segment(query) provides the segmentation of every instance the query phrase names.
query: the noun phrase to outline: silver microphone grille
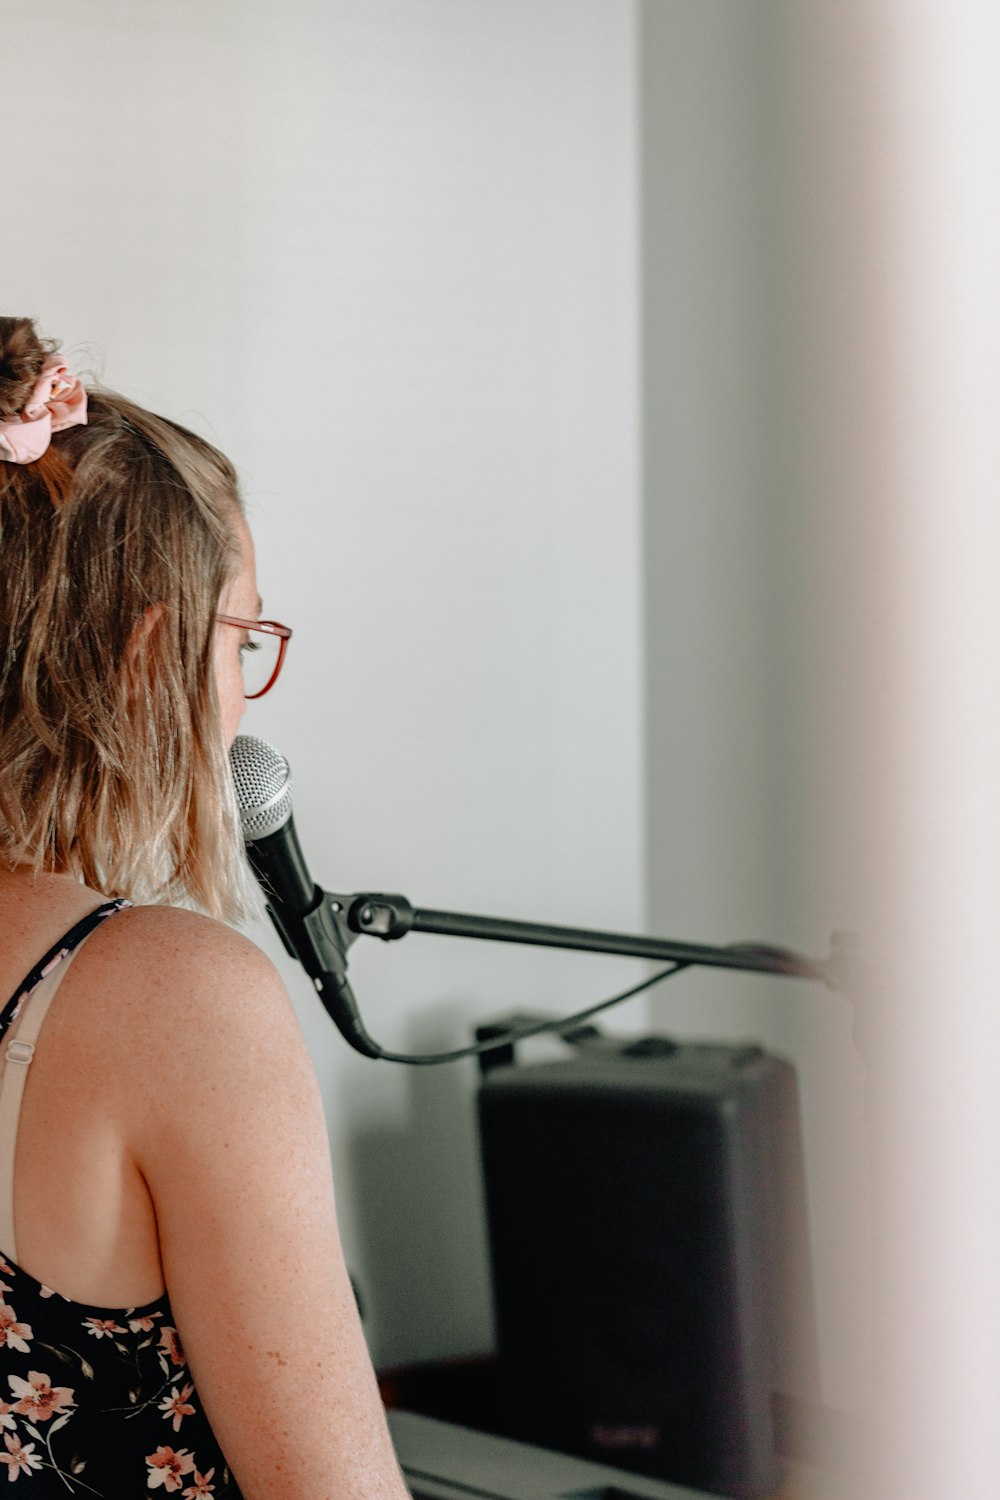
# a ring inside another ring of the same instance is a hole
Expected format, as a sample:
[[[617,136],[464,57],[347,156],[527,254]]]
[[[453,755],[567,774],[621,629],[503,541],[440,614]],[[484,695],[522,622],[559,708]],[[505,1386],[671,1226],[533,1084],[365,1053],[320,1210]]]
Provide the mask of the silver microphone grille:
[[[240,813],[241,826],[245,843],[275,833],[287,822],[292,812],[291,786],[288,763],[275,747],[255,736],[241,735],[236,737],[230,751],[230,761]]]

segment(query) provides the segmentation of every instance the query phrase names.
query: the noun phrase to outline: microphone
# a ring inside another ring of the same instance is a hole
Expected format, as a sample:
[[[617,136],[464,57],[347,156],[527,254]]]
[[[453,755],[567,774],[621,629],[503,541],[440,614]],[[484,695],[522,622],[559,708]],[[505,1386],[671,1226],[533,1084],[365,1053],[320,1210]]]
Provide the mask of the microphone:
[[[412,908],[406,897],[377,894],[338,896],[324,891],[313,881],[297,838],[291,807],[291,786],[288,762],[272,745],[252,735],[235,738],[230,758],[247,856],[266,897],[269,915],[289,955],[300,962],[311,978],[327,1012],[348,1044],[367,1058],[417,1065],[444,1063],[512,1046],[528,1037],[552,1030],[571,1042],[584,1034],[583,1022],[696,964],[820,979],[835,989],[843,985],[836,949],[831,960],[816,962],[785,950],[742,943],[721,949],[703,945]],[[525,1018],[526,1025],[478,1028],[482,1037],[474,1045],[430,1054],[404,1054],[382,1048],[367,1034],[347,977],[347,950],[362,932],[389,941],[412,931],[601,952],[668,961],[669,967],[612,996],[565,1017]]]
[[[348,927],[340,903],[332,899],[313,881],[298,840],[292,813],[291,782],[288,762],[272,745],[254,736],[240,735],[232,744],[230,760],[248,861],[266,897],[268,913],[289,955],[298,960],[309,974],[325,1006],[346,1041],[369,1058],[381,1057],[383,1052],[365,1031],[347,976],[347,950],[355,936]]]

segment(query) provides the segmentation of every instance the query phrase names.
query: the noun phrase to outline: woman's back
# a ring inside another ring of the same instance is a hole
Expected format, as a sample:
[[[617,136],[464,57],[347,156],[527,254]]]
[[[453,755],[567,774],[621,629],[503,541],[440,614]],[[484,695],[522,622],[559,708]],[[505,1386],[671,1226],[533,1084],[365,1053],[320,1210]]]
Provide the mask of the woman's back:
[[[28,1074],[17,1137],[14,1184],[15,1258],[9,1258],[7,1334],[0,1330],[0,1371],[9,1390],[5,1443],[11,1464],[42,1455],[41,1481],[62,1452],[89,1461],[91,1492],[116,1496],[124,1462],[133,1465],[130,1481],[198,1496],[402,1496],[338,1241],[323,1116],[313,1071],[287,997],[262,953],[218,923],[172,908],[137,908],[112,914],[82,943],[51,1003]],[[101,903],[75,883],[58,879],[32,887],[20,877],[0,877],[0,928],[12,934],[0,964],[2,983],[21,965],[11,993],[75,920]],[[84,1394],[83,1360],[91,1367],[89,1428],[73,1430],[73,1414],[46,1451],[43,1439]],[[15,1289],[62,1351],[45,1350],[14,1296]],[[106,1454],[116,1478],[109,1490],[97,1487],[98,1450],[88,1455],[88,1441]]]
[[[152,1301],[164,1292],[155,1215],[146,1185],[124,1145],[122,1122],[116,1118],[117,1072],[128,1065],[132,1047],[126,1032],[133,1010],[127,1001],[127,968],[120,962],[127,935],[121,931],[96,934],[82,947],[59,985],[26,1080],[17,1133],[15,1180],[17,1261],[40,1281],[81,1302],[123,1307]],[[34,965],[79,919],[99,905],[101,898],[73,881],[50,881],[44,891],[31,888],[25,879],[0,875],[0,930],[5,934],[0,956],[0,1003],[14,994]]]
[[[31,1493],[136,1494],[143,1487],[184,1488],[185,1500],[235,1500],[239,1494],[195,1387],[160,1273],[153,1206],[94,1087],[101,1073],[67,1066],[61,1054],[73,1048],[66,1034],[81,1011],[80,993],[60,1013],[64,1025],[41,1036],[48,1013],[86,943],[107,921],[129,909],[123,902],[100,903],[66,931],[21,980],[0,1013],[0,1347],[8,1387],[1,1417],[5,1449],[0,1455],[12,1481],[22,1474],[37,1478]],[[67,1283],[132,1287],[145,1255],[154,1257],[153,1280],[162,1284],[153,1298],[103,1292],[99,1300],[65,1292]],[[28,1079],[33,1082],[30,1120],[22,1131],[21,1117]],[[128,1251],[133,1221],[138,1228],[135,1261]],[[91,1086],[75,1099],[74,1082],[89,1077]],[[23,1228],[30,1225],[32,1246],[25,1252]],[[65,1284],[59,1255],[70,1256]],[[36,1047],[46,1065],[34,1070]]]

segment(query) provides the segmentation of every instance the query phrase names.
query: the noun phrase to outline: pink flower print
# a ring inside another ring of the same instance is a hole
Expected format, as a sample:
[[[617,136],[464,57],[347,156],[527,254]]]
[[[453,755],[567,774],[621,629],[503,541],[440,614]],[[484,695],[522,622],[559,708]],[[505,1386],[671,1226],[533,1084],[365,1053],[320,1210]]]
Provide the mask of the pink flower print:
[[[183,1493],[183,1500],[203,1500],[203,1497],[209,1497],[215,1493],[215,1487],[210,1483],[215,1471],[214,1465],[204,1476],[195,1469],[195,1484],[185,1489]]]
[[[63,948],[42,968],[40,978],[43,979],[49,975],[62,961],[68,955],[70,950],[66,948]]]
[[[152,1490],[162,1486],[167,1492],[175,1492],[181,1488],[182,1476],[191,1473],[194,1469],[194,1455],[187,1450],[183,1449],[176,1451],[166,1446],[160,1446],[151,1454],[146,1456],[145,1460],[149,1468],[147,1480],[148,1489]]]
[[[16,1425],[14,1419],[10,1414],[13,1410],[13,1404],[5,1401],[0,1401],[0,1429],[5,1428],[14,1429]]]
[[[132,1333],[149,1332],[153,1330],[154,1326],[153,1319],[163,1316],[160,1312],[152,1315],[146,1315],[136,1318],[129,1319],[129,1328]]]
[[[112,1319],[101,1319],[89,1317],[83,1320],[83,1325],[89,1333],[99,1339],[106,1337],[113,1338],[114,1334],[123,1334],[127,1331],[120,1326]]]
[[[13,1408],[19,1414],[29,1416],[36,1422],[42,1422],[75,1405],[73,1389],[63,1387],[52,1387],[49,1375],[29,1370],[27,1380],[11,1375],[7,1377],[14,1397],[19,1398]]]
[[[7,1454],[0,1454],[0,1462],[8,1465],[8,1481],[14,1482],[21,1471],[28,1474],[42,1466],[41,1456],[34,1453],[34,1443],[22,1444],[19,1437],[4,1433],[4,1442],[8,1450]]]
[[[7,1274],[14,1274],[14,1268],[0,1255],[0,1272]]]
[[[172,1363],[178,1366],[186,1365],[186,1357],[176,1329],[168,1325],[161,1329],[159,1343],[159,1347],[168,1354]]]
[[[29,1325],[16,1321],[16,1314],[13,1308],[4,1303],[0,1302],[0,1346],[7,1345],[23,1353],[30,1352],[26,1341],[34,1337],[32,1329]]]
[[[52,1289],[43,1284],[40,1284],[39,1291],[40,1298],[50,1298],[55,1294]]]
[[[30,990],[23,992],[19,995],[8,1024],[8,1028],[13,1026],[20,1014],[24,1002],[28,997],[31,992]]]
[[[165,1419],[173,1418],[173,1429],[175,1433],[179,1431],[182,1419],[187,1415],[194,1414],[195,1408],[187,1402],[193,1391],[193,1385],[188,1383],[179,1394],[176,1388],[172,1388],[170,1396],[164,1398],[158,1409],[163,1413]]]

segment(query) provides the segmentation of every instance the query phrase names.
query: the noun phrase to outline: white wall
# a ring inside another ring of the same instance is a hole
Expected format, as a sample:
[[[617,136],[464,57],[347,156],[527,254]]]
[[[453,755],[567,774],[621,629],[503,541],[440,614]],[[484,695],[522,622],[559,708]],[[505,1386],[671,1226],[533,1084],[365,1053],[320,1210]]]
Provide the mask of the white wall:
[[[2,280],[5,311],[30,314],[109,383],[211,435],[240,465],[257,541],[264,609],[296,630],[280,690],[248,713],[244,728],[274,741],[293,764],[297,823],[316,877],[330,889],[399,889],[418,904],[634,930],[642,926],[642,731],[639,569],[635,15],[631,0],[265,0],[160,6],[60,0],[4,17],[5,117],[24,133],[4,151]],[[325,1091],[347,1256],[367,1299],[373,1357],[382,1364],[490,1347],[491,1332],[472,1120],[473,1065],[411,1072],[351,1055],[269,932],[260,932],[294,994]],[[638,978],[633,965],[412,936],[396,949],[355,949],[352,976],[370,1031],[388,1046],[428,1050],[465,1041],[475,1018],[515,1004],[562,1008],[595,999]],[[641,1001],[615,1023],[639,1024]]]

